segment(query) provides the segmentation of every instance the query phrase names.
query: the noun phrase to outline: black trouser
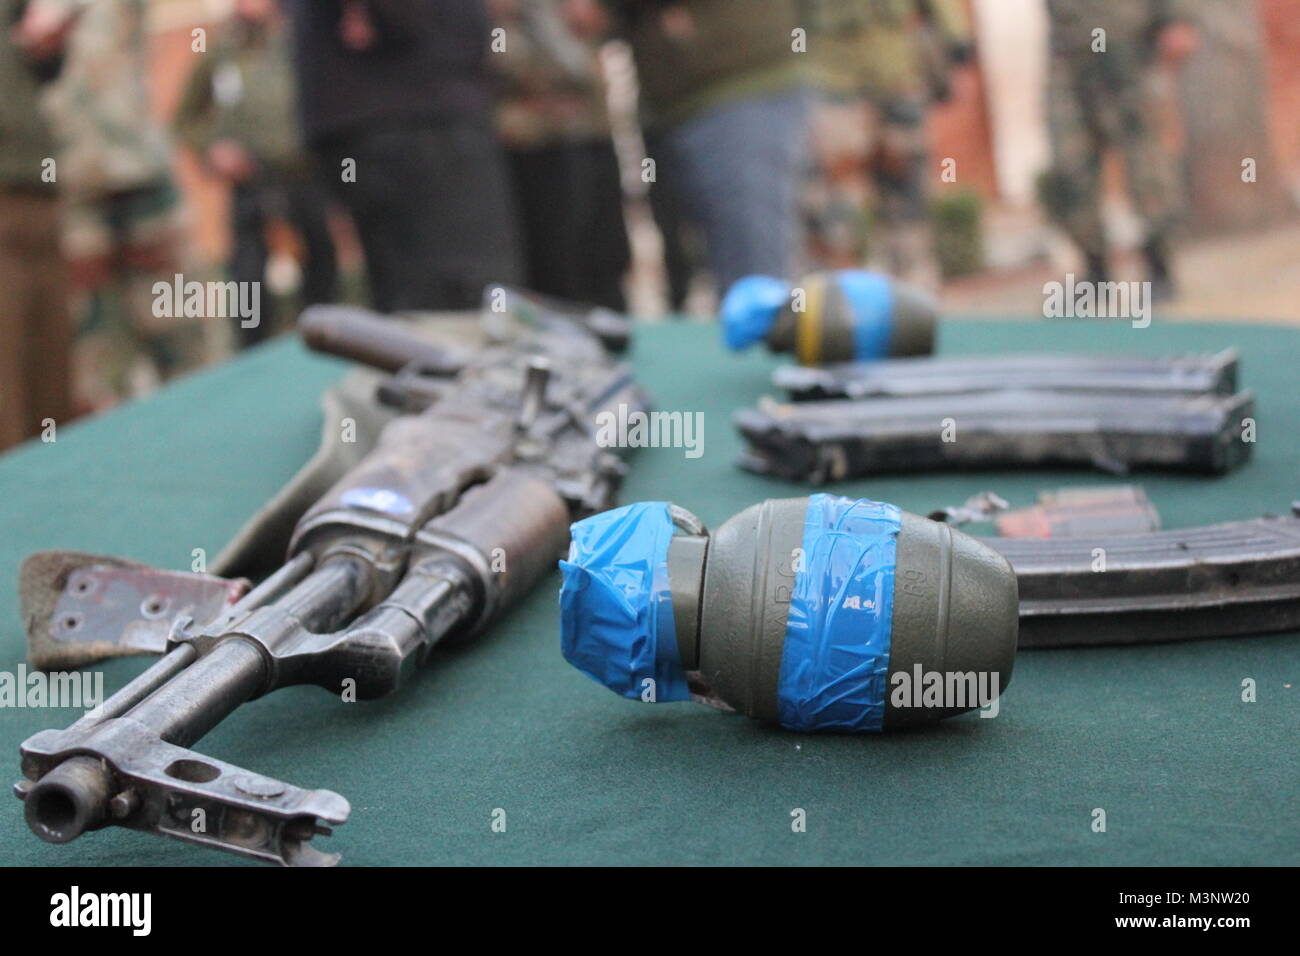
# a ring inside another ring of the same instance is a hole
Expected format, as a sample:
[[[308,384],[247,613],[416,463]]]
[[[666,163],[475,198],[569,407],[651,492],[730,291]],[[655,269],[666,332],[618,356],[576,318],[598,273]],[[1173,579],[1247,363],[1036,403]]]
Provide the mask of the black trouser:
[[[607,140],[516,151],[509,152],[521,222],[528,288],[553,297],[603,306],[620,312],[626,310],[622,282],[630,262],[630,248],[623,215],[623,196],[618,165],[612,143]]]
[[[478,308],[485,285],[496,283],[510,285],[520,282],[514,204],[499,144],[486,118],[467,117],[458,119],[365,127],[320,144],[317,150],[323,174],[353,217],[366,258],[372,305],[381,312]],[[355,162],[355,181],[347,181],[344,174],[348,160]]]
[[[282,218],[300,235],[304,249],[300,298],[304,306],[333,301],[337,277],[335,248],[328,224],[327,195],[309,178],[267,176],[234,186],[231,199],[233,244],[230,270],[236,282],[260,282],[264,280],[268,256],[266,226],[272,218]],[[272,332],[271,321],[261,321],[256,327],[239,329],[241,346],[247,347],[263,340]]]
[[[683,313],[693,277],[698,270],[700,257],[692,245],[689,226],[682,214],[680,197],[674,193],[671,184],[672,175],[670,171],[667,182],[656,177],[649,190],[650,210],[661,237],[669,309],[675,314]],[[647,134],[647,150],[649,155],[667,159],[667,149],[661,138]]]

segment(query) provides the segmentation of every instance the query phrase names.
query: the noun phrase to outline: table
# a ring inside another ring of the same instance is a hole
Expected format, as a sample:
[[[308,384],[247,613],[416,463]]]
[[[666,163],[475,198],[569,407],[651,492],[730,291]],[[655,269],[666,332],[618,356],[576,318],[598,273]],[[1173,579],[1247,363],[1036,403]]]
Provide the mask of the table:
[[[997,720],[970,714],[923,731],[873,737],[801,736],[690,703],[645,706],[616,697],[569,666],[558,652],[557,573],[475,645],[439,652],[400,694],[378,702],[346,704],[316,688],[288,688],[242,708],[197,745],[199,751],[304,787],[332,788],[352,801],[352,818],[319,846],[344,853],[344,864],[1278,864],[1300,863],[1300,635],[1287,634],[1150,646],[1022,652]],[[309,354],[294,340],[280,340],[99,417],[59,429],[56,443],[25,445],[0,459],[0,670],[15,671],[25,652],[15,588],[19,561],[33,549],[70,548],[121,555],[161,566],[188,569],[195,547],[214,555],[245,519],[310,457],[319,432],[318,392],[343,372],[343,363]],[[1156,323],[1144,330],[1118,323],[950,320],[940,331],[941,353],[1064,350],[1156,354],[1240,347],[1244,384],[1258,393],[1258,441],[1253,462],[1224,478],[1148,474],[1139,477],[1170,528],[1285,511],[1297,491],[1300,333],[1273,326]],[[806,494],[805,488],[739,472],[730,412],[768,390],[772,356],[724,354],[713,325],[666,323],[640,326],[633,359],[662,409],[705,413],[705,454],[689,460],[680,448],[638,451],[623,500],[676,500],[713,525],[763,497]],[[0,864],[231,864],[240,860],[181,843],[109,828],[60,847],[39,842],[23,824],[20,802],[10,799],[0,819]],[[1025,505],[1042,489],[1115,480],[1083,471],[894,476],[841,484],[830,490],[888,500],[921,514],[987,488]],[[16,780],[18,743],[37,730],[72,722],[70,710],[0,710],[0,755]],[[103,664],[109,694],[148,663],[137,657]],[[1240,701],[1245,677],[1258,682],[1258,702]],[[1091,831],[1094,807],[1107,813],[1106,833]],[[794,809],[806,811],[806,833],[791,832]],[[505,810],[506,832],[491,829],[496,809]]]

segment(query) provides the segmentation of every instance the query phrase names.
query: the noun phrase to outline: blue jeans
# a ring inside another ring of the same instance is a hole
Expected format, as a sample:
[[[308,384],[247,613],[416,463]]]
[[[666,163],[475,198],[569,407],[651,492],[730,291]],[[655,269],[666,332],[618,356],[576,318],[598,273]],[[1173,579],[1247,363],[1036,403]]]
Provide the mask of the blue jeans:
[[[714,106],[664,131],[655,141],[658,184],[667,188],[683,217],[699,226],[707,245],[709,259],[720,293],[739,277],[757,273],[790,279],[799,239],[799,189],[807,147],[809,99],[803,90],[745,98]]]

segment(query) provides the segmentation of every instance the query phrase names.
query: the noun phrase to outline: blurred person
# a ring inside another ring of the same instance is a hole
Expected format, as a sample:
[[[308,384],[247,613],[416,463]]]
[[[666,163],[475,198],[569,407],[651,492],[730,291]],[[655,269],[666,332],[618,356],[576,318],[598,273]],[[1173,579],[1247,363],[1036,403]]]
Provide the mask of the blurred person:
[[[666,292],[669,310],[676,315],[684,314],[694,278],[702,269],[703,256],[697,232],[684,217],[679,203],[667,188],[655,184],[649,191],[648,198],[652,217],[660,235]]]
[[[963,0],[813,0],[810,4],[810,49],[820,95],[813,112],[814,163],[807,192],[812,257],[818,267],[859,268],[871,257],[879,267],[910,282],[933,287],[939,279],[930,226],[929,147],[925,122],[931,104],[949,99],[951,68],[969,57],[971,34]]]
[[[503,77],[496,127],[507,150],[520,216],[526,285],[537,292],[623,311],[626,306],[622,282],[630,262],[630,248],[623,216],[624,199],[596,44],[575,33],[600,17],[599,0],[493,0],[494,20],[505,29],[505,51],[491,59]]]
[[[808,93],[805,54],[796,50],[801,0],[605,0],[617,30],[631,45],[639,79],[643,127],[656,176],[651,189],[666,192],[654,202],[660,215],[665,206],[701,231],[715,282],[721,290],[747,274],[790,275],[795,267],[800,234],[798,184],[807,149]]]
[[[287,0],[293,30],[302,130],[326,178],[354,220],[366,260],[372,303],[380,312],[476,308],[488,283],[517,284],[522,275],[509,177],[493,123],[493,83],[487,67],[489,24],[483,0]]]
[[[173,376],[195,363],[198,353],[198,329],[178,317],[155,315],[154,281],[171,282],[177,272],[185,217],[171,173],[171,145],[164,129],[150,114],[144,0],[29,0],[14,33],[17,42],[53,76],[42,91],[42,109],[54,132],[58,190],[61,197],[61,243],[69,265],[73,288],[88,300],[77,349],[81,386],[90,405],[101,406],[136,392],[149,378]]]
[[[1175,293],[1168,246],[1182,203],[1175,158],[1160,138],[1157,114],[1162,100],[1152,85],[1158,68],[1179,65],[1199,43],[1187,0],[1129,0],[1121,5],[1100,0],[1048,0],[1051,29],[1051,54],[1047,105],[1053,160],[1041,183],[1041,198],[1051,218],[1067,232],[1084,254],[1088,282],[1103,282],[1109,279],[1108,245],[1102,217],[1102,164],[1107,149],[1118,149],[1123,165],[1126,188],[1145,227],[1144,251],[1153,302],[1165,301]],[[1105,52],[1095,50],[1098,29],[1104,30]]]
[[[268,228],[276,222],[291,224],[302,244],[302,280],[299,298],[304,306],[333,300],[337,277],[335,248],[328,221],[328,197],[310,173],[298,130],[293,72],[287,39],[276,0],[236,0],[233,17],[209,53],[200,57],[187,84],[174,120],[179,139],[193,150],[211,172],[229,184],[232,234],[231,278],[240,283],[263,282],[269,257]],[[247,348],[272,334],[273,322],[264,320],[250,326],[238,323],[240,343]]]
[[[6,298],[0,312],[0,450],[41,433],[46,418],[60,425],[71,415],[71,353],[72,327],[66,298],[66,277],[58,241],[56,185],[42,176],[55,152],[54,138],[38,112],[40,81],[31,62],[10,36],[10,28],[21,17],[25,0],[0,0],[0,146],[0,286]]]

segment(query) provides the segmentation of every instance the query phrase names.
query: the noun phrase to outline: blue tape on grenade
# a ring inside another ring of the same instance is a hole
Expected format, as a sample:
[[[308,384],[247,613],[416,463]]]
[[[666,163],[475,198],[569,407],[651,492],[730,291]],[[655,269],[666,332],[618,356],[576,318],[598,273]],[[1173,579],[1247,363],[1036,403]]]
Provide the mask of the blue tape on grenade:
[[[655,702],[688,700],[690,696],[677,645],[666,559],[674,528],[667,502],[643,502],[608,511],[572,524],[569,560],[560,562],[563,579],[560,595],[563,656],[580,671],[624,697]]]
[[[788,303],[791,290],[789,283],[774,277],[755,275],[737,279],[726,293],[720,306],[721,323],[725,345],[732,350],[743,349],[763,339],[775,323],[780,312]]]
[[[890,340],[893,332],[895,307],[893,285],[889,278],[881,274],[858,270],[845,270],[835,274],[836,281],[846,296],[853,322],[855,358],[866,361],[885,357],[889,352]]]
[[[779,712],[782,725],[795,731],[836,730],[867,732],[882,730],[888,681],[897,538],[901,525],[901,511],[894,505],[822,494],[810,496],[788,617],[778,685]]]

